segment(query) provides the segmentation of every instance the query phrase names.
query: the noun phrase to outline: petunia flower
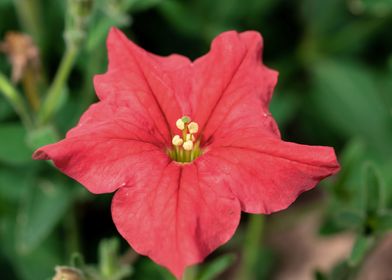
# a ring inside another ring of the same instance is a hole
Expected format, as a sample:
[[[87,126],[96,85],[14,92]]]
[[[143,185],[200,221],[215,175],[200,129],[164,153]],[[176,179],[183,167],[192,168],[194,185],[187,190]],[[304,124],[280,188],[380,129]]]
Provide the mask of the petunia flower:
[[[327,147],[300,145],[282,140],[277,126],[268,109],[273,90],[277,81],[277,72],[265,67],[261,61],[262,39],[259,33],[251,31],[242,33],[232,31],[223,33],[213,40],[210,52],[194,61],[176,54],[168,57],[161,57],[147,52],[130,41],[118,29],[111,29],[107,42],[109,65],[107,73],[95,76],[94,85],[99,101],[91,106],[82,116],[77,126],[69,131],[64,140],[38,149],[33,155],[34,159],[52,160],[57,168],[83,185],[91,192],[96,194],[116,192],[112,202],[112,217],[118,230],[136,252],[148,256],[155,262],[168,268],[177,278],[181,278],[186,267],[200,262],[209,254],[232,237],[239,223],[241,210],[248,213],[267,214],[285,209],[303,192],[313,188],[320,180],[337,172],[339,167],[333,148]]]

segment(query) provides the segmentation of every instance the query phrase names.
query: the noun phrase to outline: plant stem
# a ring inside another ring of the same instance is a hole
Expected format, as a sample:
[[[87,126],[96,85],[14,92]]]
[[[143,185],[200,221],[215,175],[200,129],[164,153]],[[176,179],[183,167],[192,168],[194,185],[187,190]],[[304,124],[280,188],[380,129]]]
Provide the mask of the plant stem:
[[[37,91],[37,83],[34,71],[31,67],[27,67],[27,68],[23,77],[22,81],[25,94],[33,111],[33,112],[37,112],[39,110],[40,104],[40,99],[39,95]]]
[[[66,216],[65,222],[65,226],[67,234],[67,240],[66,240],[68,255],[71,255],[75,253],[79,253],[80,251],[80,243],[79,238],[78,225],[77,221],[76,214],[72,206],[70,210],[68,212]]]
[[[10,103],[13,107],[16,112],[19,116],[23,123],[27,129],[31,129],[33,125],[32,120],[28,112],[27,107],[24,100],[18,91],[5,76],[1,73],[0,74],[0,91]]]
[[[40,124],[44,124],[48,122],[58,108],[64,96],[64,87],[74,64],[78,53],[78,49],[73,46],[67,47],[67,49],[62,59],[58,70],[55,76],[54,80],[49,89],[41,110],[38,116],[38,120]]]
[[[261,247],[261,240],[263,235],[264,223],[265,217],[262,215],[251,214],[248,221],[247,228],[245,234],[245,239],[243,248],[242,253],[242,259],[239,271],[239,275],[238,279],[245,279],[249,280],[256,279],[255,273],[255,269],[257,264],[258,257],[260,253]]]

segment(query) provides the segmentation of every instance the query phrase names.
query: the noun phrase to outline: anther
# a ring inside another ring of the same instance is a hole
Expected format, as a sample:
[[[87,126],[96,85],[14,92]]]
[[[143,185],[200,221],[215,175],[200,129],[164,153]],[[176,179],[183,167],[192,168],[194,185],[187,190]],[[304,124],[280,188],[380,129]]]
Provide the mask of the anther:
[[[175,135],[172,140],[172,144],[175,146],[181,146],[183,144],[183,140],[179,135]]]
[[[191,151],[193,148],[193,142],[190,140],[186,141],[183,143],[183,149],[186,151]]]
[[[197,123],[196,122],[192,122],[190,123],[189,123],[188,127],[189,133],[193,134],[198,132],[199,127]]]
[[[179,130],[183,130],[185,128],[185,124],[182,119],[178,119],[176,122],[176,126]]]

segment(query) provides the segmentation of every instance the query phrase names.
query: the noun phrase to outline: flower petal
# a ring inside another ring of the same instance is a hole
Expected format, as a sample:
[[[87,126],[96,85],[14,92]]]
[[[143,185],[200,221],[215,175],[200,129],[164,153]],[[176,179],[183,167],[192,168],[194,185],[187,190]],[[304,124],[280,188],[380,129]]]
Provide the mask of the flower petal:
[[[227,143],[227,147],[221,144],[208,147],[203,156],[199,159],[198,163],[200,170],[216,168],[217,180],[222,184],[226,184],[240,201],[242,210],[246,212],[267,214],[287,208],[301,193],[314,187],[322,179],[339,171],[339,166],[333,149],[328,147],[302,145],[283,141],[274,138],[258,137],[254,134],[254,137],[238,137]]]
[[[180,104],[183,102],[178,102],[175,89],[177,80],[176,75],[180,73],[182,68],[190,68],[190,61],[186,58],[179,55],[174,55],[167,57],[160,57],[149,53],[145,51],[126,38],[126,36],[117,29],[112,28],[109,34],[107,42],[109,61],[108,72],[104,74],[95,76],[94,83],[98,97],[102,100],[109,98],[117,98],[130,107],[134,104],[141,104],[156,125],[164,134],[169,142],[171,132],[175,130],[175,122],[183,113]]]
[[[85,186],[90,191],[94,193],[103,193],[112,192],[122,186],[131,185],[136,181],[148,175],[151,169],[161,168],[170,160],[164,151],[165,147],[158,132],[147,118],[136,109],[130,113],[126,107],[116,107],[105,101],[92,105],[82,117],[78,125],[68,132],[66,139],[59,142],[42,147],[33,154],[34,159],[53,160],[56,167]]]
[[[209,142],[212,137],[216,138],[238,129],[250,128],[262,130],[271,135],[280,136],[275,121],[271,118],[263,117],[269,114],[268,105],[277,80],[277,72],[269,69],[263,65],[261,61],[262,39],[259,33],[250,31],[238,34],[232,31],[221,34],[213,41],[210,52],[194,62],[194,67],[192,104],[193,118],[202,126],[204,142]]]
[[[113,219],[120,233],[138,253],[148,256],[157,263],[166,266],[178,279],[183,274],[185,267],[200,262],[213,250],[230,239],[239,223],[240,215],[240,208],[238,200],[233,197],[222,197],[219,192],[228,193],[227,189],[222,191],[223,185],[215,185],[213,169],[200,175],[197,167],[193,164],[180,165],[172,161],[163,169],[152,170],[151,175],[139,181],[132,188],[122,188],[116,192],[112,204],[112,211]]]

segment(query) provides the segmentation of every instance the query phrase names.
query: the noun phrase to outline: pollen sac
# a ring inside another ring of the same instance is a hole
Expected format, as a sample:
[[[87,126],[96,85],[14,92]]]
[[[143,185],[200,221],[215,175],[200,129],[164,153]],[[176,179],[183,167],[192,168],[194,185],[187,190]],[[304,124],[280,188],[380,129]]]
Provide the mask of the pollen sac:
[[[190,123],[189,123],[188,127],[189,133],[194,134],[198,132],[199,127],[197,123],[196,122],[192,122]]]
[[[172,144],[175,146],[181,146],[183,144],[183,140],[179,135],[175,135],[172,140]]]
[[[185,128],[185,124],[182,119],[178,119],[176,122],[176,126],[179,130],[183,130]]]
[[[187,141],[183,143],[183,147],[185,151],[191,151],[193,148],[193,142],[190,140]]]

